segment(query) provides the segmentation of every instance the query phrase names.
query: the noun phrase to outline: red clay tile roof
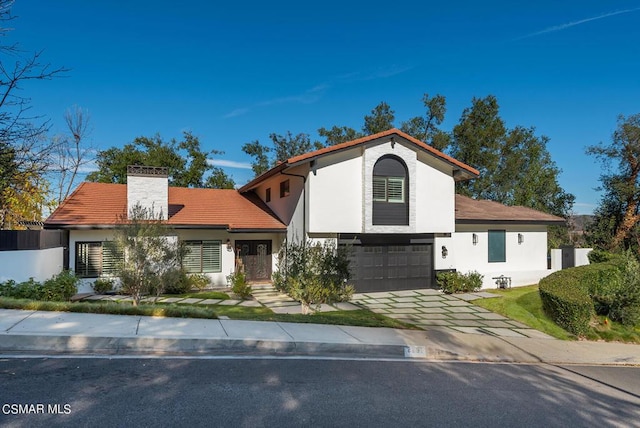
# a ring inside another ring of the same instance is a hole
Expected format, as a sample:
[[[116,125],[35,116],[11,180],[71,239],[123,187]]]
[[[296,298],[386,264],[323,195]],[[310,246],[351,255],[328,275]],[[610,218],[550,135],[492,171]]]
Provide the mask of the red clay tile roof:
[[[252,189],[258,183],[291,165],[310,160],[316,157],[357,146],[364,143],[395,134],[409,141],[438,158],[458,167],[464,170],[473,176],[479,176],[478,170],[459,161],[449,156],[421,141],[393,127],[392,129],[354,140],[331,146],[290,158],[285,162],[281,163],[248,183],[238,190],[242,192]]]
[[[509,222],[548,224],[562,224],[566,222],[563,218],[522,206],[507,206],[494,201],[484,200],[477,200],[461,195],[456,195],[455,200],[455,217],[456,223],[477,223],[488,222],[493,223],[500,222],[511,223]]]
[[[244,195],[233,189],[200,189],[169,187],[169,225],[176,227],[218,227],[231,230],[253,230],[286,231],[286,226],[254,195]],[[127,212],[127,185],[83,182],[64,203],[57,208],[45,222],[45,227],[95,227],[115,225],[120,217]]]
[[[449,156],[421,141],[393,127],[392,129],[354,140],[331,146],[323,148],[319,150],[287,159],[287,163],[292,164],[311,159],[318,156],[336,151],[342,150],[348,148],[377,139],[389,136],[395,134],[417,145],[426,151],[447,162],[457,166],[465,170],[473,175],[479,176],[479,171]]]

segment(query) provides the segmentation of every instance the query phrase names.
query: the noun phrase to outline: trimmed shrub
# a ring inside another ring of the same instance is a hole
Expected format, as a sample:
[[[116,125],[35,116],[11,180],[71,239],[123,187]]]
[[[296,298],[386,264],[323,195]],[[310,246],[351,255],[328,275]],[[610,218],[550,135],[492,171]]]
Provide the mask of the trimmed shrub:
[[[106,293],[114,290],[114,282],[110,279],[101,278],[96,280],[93,284],[93,289],[95,293],[100,294],[104,294]]]
[[[542,279],[539,284],[539,289],[544,311],[559,325],[571,333],[580,336],[585,335],[588,331],[591,320],[594,315],[594,306],[587,290],[583,285],[584,267],[572,268],[556,272]]]
[[[47,280],[42,284],[32,278],[26,281],[17,284],[11,280],[7,281],[0,286],[0,295],[17,299],[25,299],[43,301],[68,301],[73,295],[77,293],[77,284],[79,280],[71,271],[64,271],[59,274]]]
[[[227,279],[231,286],[232,292],[243,300],[247,299],[251,296],[252,292],[252,287],[248,284],[246,280],[246,276],[245,272],[241,271],[237,271],[227,276]]]
[[[207,288],[210,284],[210,279],[207,275],[201,274],[192,274],[187,276],[190,283],[192,289],[197,289],[201,291]]]
[[[71,299],[71,297],[77,293],[77,285],[80,279],[72,272],[67,270],[62,272],[55,276],[45,281],[41,288],[41,295],[39,296],[39,300],[52,301],[66,301]]]
[[[182,294],[190,292],[192,288],[192,284],[190,280],[188,275],[182,269],[171,271],[171,279],[168,279],[165,285],[164,293],[171,294]]]
[[[482,286],[484,276],[476,271],[472,271],[465,274],[457,272],[441,272],[437,274],[437,282],[444,293],[448,294],[470,292],[478,291]]]

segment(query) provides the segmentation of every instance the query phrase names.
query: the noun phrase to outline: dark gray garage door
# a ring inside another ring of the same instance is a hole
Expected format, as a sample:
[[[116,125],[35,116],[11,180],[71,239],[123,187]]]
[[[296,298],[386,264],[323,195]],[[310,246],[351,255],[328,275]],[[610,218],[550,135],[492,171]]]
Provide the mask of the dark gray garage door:
[[[434,284],[433,275],[433,244],[409,244],[405,245],[352,245],[351,262],[352,283],[355,287],[357,292],[401,290],[424,288],[432,288]]]

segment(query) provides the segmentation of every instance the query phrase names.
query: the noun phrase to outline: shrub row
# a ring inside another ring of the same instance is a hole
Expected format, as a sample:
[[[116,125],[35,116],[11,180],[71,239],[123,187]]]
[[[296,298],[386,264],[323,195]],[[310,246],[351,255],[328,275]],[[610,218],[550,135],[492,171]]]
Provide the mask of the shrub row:
[[[483,276],[476,271],[472,271],[465,274],[457,272],[441,272],[437,274],[437,282],[445,294],[471,292],[477,291],[482,288]]]
[[[71,297],[77,293],[77,285],[79,280],[71,271],[64,271],[59,274],[41,283],[31,278],[27,281],[17,283],[13,280],[9,280],[0,284],[0,296],[21,299],[26,299],[42,301],[68,301]]]
[[[598,263],[568,269],[556,272],[541,280],[539,288],[544,310],[558,324],[573,334],[584,335],[588,330],[593,316],[597,314],[606,316],[625,325],[637,325],[640,321],[640,265],[632,254],[609,256],[598,254],[593,260],[604,260]]]

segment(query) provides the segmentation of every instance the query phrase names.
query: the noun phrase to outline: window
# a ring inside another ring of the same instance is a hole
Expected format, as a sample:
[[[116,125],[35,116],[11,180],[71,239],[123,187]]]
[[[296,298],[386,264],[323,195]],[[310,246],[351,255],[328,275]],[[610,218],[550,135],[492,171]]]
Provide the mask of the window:
[[[186,241],[185,245],[187,252],[183,260],[183,268],[189,273],[202,273],[221,272],[221,241]]]
[[[290,192],[290,183],[288,179],[280,183],[280,195],[281,199],[283,197],[289,196]]]
[[[116,273],[118,265],[123,259],[122,253],[118,249],[115,243],[110,241],[103,242],[76,242],[76,249],[75,272],[77,276],[87,278],[96,278],[105,275],[112,275]]]
[[[266,191],[265,198],[266,202],[270,202],[271,200],[271,188],[267,188]]]
[[[506,234],[505,230],[488,230],[488,262],[506,262]]]
[[[403,177],[373,177],[373,197],[374,201],[379,202],[400,203],[404,203],[405,199],[405,181]]]

